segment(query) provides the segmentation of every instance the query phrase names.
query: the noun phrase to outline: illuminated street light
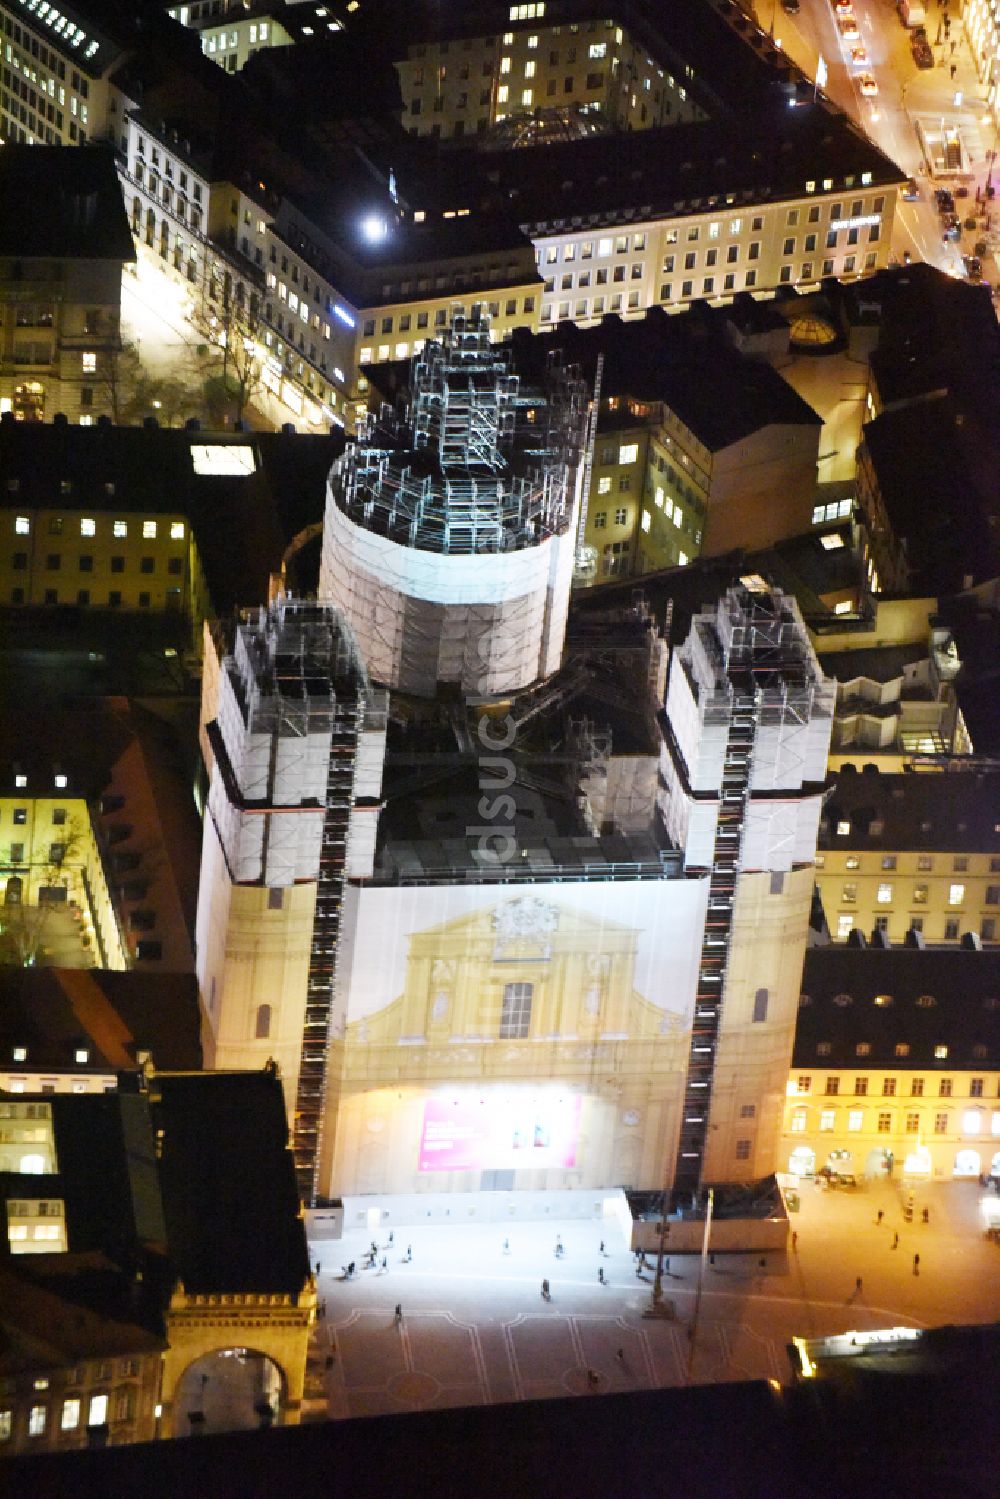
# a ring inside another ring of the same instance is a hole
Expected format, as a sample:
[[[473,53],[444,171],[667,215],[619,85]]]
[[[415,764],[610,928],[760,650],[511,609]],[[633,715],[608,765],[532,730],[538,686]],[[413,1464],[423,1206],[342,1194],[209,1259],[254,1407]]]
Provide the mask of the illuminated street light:
[[[363,236],[368,243],[375,244],[379,243],[385,239],[388,232],[388,227],[385,219],[381,214],[371,213],[364,217],[361,223],[361,231]]]

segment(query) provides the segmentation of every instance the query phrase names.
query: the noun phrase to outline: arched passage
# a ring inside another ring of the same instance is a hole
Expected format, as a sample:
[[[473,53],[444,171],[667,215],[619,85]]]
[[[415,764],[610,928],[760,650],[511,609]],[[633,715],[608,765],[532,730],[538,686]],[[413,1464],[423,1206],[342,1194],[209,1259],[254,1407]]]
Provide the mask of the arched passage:
[[[178,1382],[174,1398],[174,1436],[263,1428],[279,1422],[285,1401],[286,1380],[280,1366],[266,1354],[243,1346],[214,1350],[194,1360],[184,1371]]]

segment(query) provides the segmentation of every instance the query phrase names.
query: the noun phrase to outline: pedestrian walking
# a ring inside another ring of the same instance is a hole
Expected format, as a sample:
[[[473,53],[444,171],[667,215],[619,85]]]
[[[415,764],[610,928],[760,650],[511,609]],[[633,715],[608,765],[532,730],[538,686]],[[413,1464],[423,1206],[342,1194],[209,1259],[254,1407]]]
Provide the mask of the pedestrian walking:
[[[793,1252],[795,1252],[797,1246],[797,1242],[798,1236],[797,1231],[793,1231],[791,1237],[791,1244]]]
[[[388,1237],[388,1243],[389,1247],[392,1247],[394,1243],[394,1232],[390,1230]]]
[[[325,1299],[319,1302],[318,1313],[318,1317],[320,1320],[324,1320],[326,1316],[326,1304]]]
[[[919,1252],[913,1255],[913,1275],[919,1275],[920,1257]]]
[[[922,1211],[922,1221],[925,1225],[929,1223],[929,1208],[925,1207]]]
[[[394,1319],[397,1324],[401,1323],[403,1314],[401,1303],[397,1303],[395,1307],[395,1317]]]
[[[602,1285],[606,1284],[604,1271],[603,1266],[599,1266],[598,1276],[599,1282]]]
[[[635,1271],[636,1278],[640,1279],[644,1278],[643,1274],[643,1270],[641,1264],[637,1264]]]
[[[564,1251],[561,1236],[557,1234],[555,1242],[554,1251],[556,1257],[562,1257]]]
[[[899,1237],[898,1231],[894,1233],[893,1241],[891,1247],[894,1250],[898,1249]]]
[[[862,1277],[858,1276],[856,1279],[856,1294],[860,1294],[862,1291]]]
[[[588,1369],[587,1374],[588,1383],[591,1388],[595,1388],[598,1383],[599,1377],[596,1371],[592,1369]]]
[[[550,1285],[548,1279],[543,1279],[541,1283],[541,1297],[547,1301],[550,1299]]]
[[[387,1256],[383,1256],[381,1264],[382,1271],[387,1271],[388,1267],[388,1263]]]
[[[604,1255],[606,1251],[605,1250],[605,1242],[602,1238],[599,1245],[599,1250],[600,1254]]]
[[[624,1349],[620,1347],[617,1351],[616,1356],[619,1362],[624,1363],[625,1360]]]
[[[664,1267],[665,1273],[670,1274],[670,1260],[667,1256],[664,1261]]]
[[[334,1367],[335,1359],[333,1354],[328,1354],[325,1359],[325,1368],[328,1370]]]
[[[510,1243],[509,1238],[504,1237],[503,1246],[503,1252],[506,1256],[510,1254]]]
[[[950,64],[950,76],[953,81],[956,76],[957,70],[957,66],[954,64]]]
[[[878,1209],[876,1221],[877,1226],[881,1226],[884,1216],[884,1210]]]
[[[317,1261],[315,1265],[315,1273],[317,1277],[321,1274],[321,1262]]]
[[[413,1256],[412,1245],[408,1245],[404,1259],[404,1263],[411,1263]]]

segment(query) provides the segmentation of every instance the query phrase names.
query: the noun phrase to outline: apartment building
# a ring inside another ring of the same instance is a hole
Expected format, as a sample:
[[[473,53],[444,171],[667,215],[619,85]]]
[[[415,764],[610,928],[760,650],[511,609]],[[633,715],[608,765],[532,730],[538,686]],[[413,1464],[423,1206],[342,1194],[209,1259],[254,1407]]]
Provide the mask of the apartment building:
[[[997,1000],[1000,956],[966,947],[947,950],[910,946],[881,949],[833,946],[810,949],[806,954],[791,1070],[788,1079],[782,1145],[783,1167],[802,1177],[825,1168],[858,1179],[890,1175],[914,1182],[1000,1174],[1000,1007]]]
[[[93,147],[81,155],[50,146],[6,145],[0,152],[0,413],[11,412],[20,421],[50,420],[59,411],[72,421],[89,424],[110,405],[109,379],[119,348],[122,269],[135,258],[122,206],[111,152]]]
[[[459,18],[460,35],[449,16],[447,37],[411,42],[396,64],[403,96],[403,123],[411,133],[445,139],[484,135],[500,122],[535,118],[538,141],[544,141],[547,131],[585,134],[589,129],[641,130],[670,123],[705,118],[690,68],[675,64],[677,75],[650,55],[650,44],[614,19],[595,16],[553,24],[550,17],[580,13],[586,6],[537,5],[504,7],[511,29],[484,36],[472,30],[500,19],[499,11],[473,7]]]
[[[912,932],[931,944],[957,943],[970,932],[986,945],[1000,941],[1000,777],[971,758],[944,762],[935,768],[902,774],[885,774],[868,764],[860,773],[851,765],[842,765],[825,805],[816,854],[816,881],[828,928],[835,941],[846,942],[855,934],[880,934],[889,942],[900,943]]]
[[[105,136],[113,92],[111,76],[123,58],[119,29],[100,14],[84,14],[75,8],[71,17],[54,5],[19,4],[14,0],[4,0],[0,7],[0,141],[5,144],[83,145]]]

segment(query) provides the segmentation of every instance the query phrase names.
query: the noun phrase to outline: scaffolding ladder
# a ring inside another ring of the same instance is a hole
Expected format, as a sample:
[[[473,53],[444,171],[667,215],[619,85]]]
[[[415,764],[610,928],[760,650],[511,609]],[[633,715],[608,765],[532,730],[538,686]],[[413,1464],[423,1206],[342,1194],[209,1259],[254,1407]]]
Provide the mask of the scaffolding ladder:
[[[353,791],[359,720],[364,706],[359,702],[351,712],[339,712],[334,720],[327,780],[326,801],[307,983],[306,1004],[294,1116],[292,1148],[300,1197],[308,1206],[316,1203],[323,1117],[326,1103],[329,1036],[335,992],[336,966],[346,874],[347,843]]]
[[[694,1195],[701,1185],[707,1139],[719,1033],[730,950],[734,906],[744,826],[749,801],[752,764],[758,713],[757,693],[734,694],[726,746],[709,886],[708,905],[703,934],[673,1186],[676,1193]]]

